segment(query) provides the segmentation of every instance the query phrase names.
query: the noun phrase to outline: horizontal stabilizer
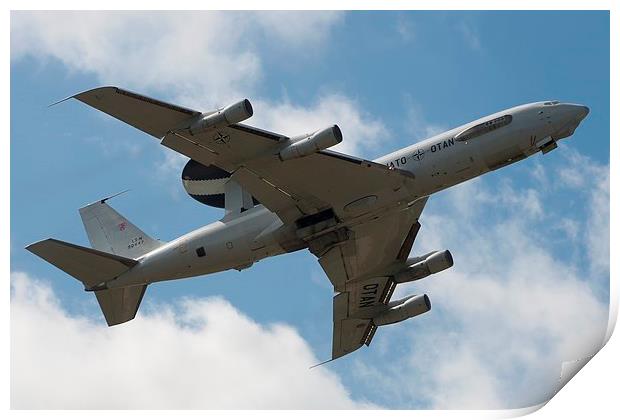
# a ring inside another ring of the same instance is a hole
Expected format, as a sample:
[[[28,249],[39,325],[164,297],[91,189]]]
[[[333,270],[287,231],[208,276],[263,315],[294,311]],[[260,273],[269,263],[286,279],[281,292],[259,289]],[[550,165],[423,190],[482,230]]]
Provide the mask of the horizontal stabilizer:
[[[30,245],[26,249],[82,282],[87,288],[95,286],[101,283],[112,279],[139,263],[135,260],[54,239],[47,239]]]
[[[108,326],[120,324],[134,319],[146,290],[147,285],[134,286],[96,291],[95,294],[106,320]]]

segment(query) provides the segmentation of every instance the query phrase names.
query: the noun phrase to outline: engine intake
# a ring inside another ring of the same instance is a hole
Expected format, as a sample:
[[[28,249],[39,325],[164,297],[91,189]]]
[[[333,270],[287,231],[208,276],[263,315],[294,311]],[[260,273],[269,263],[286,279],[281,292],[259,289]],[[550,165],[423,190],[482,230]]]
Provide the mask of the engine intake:
[[[449,250],[445,250],[443,251],[436,251],[424,256],[422,260],[410,265],[404,270],[394,275],[394,281],[397,283],[403,283],[421,279],[444,270],[453,266],[453,258]]]
[[[235,103],[213,113],[207,113],[203,114],[188,127],[190,134],[194,135],[201,132],[213,129],[224,127],[241,122],[249,118],[253,115],[253,109],[249,99],[245,99],[236,103]]]
[[[307,156],[316,152],[338,144],[342,141],[342,133],[338,126],[334,124],[334,126],[323,129],[316,132],[310,136],[288,145],[279,152],[279,158],[283,161]]]
[[[414,295],[388,303],[388,309],[377,316],[373,318],[373,323],[377,326],[392,324],[417,316],[429,311],[431,308],[430,300],[426,294],[421,295]]]

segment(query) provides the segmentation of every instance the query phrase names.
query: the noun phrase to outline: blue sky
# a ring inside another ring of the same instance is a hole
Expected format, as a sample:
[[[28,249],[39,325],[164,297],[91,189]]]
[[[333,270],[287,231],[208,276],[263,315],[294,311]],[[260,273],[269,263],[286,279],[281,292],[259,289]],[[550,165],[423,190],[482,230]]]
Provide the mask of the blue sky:
[[[300,408],[377,405],[390,408],[505,408],[534,404],[551,395],[562,361],[593,351],[605,326],[609,285],[609,14],[605,12],[402,12],[300,13],[290,14],[206,13],[200,16],[159,13],[87,14],[13,13],[11,24],[11,268],[21,283],[37,289],[30,301],[16,286],[11,307],[20,307],[19,317],[13,316],[13,330],[36,328],[31,322],[41,303],[68,326],[84,319],[104,345],[138,345],[135,339],[151,329],[163,307],[174,313],[164,326],[176,332],[189,320],[179,302],[193,302],[254,323],[261,332],[257,339],[286,343],[273,351],[301,348],[299,359],[288,356],[293,366],[307,366],[330,357],[332,287],[311,254],[305,251],[261,261],[249,269],[150,286],[138,318],[124,331],[119,326],[107,332],[94,297],[84,293],[81,284],[22,249],[25,245],[48,236],[87,245],[77,208],[102,197],[128,188],[132,191],[109,203],[154,237],[168,240],[222,217],[221,211],[204,206],[185,195],[179,178],[183,162],[148,136],[72,100],[49,109],[45,106],[68,95],[100,85],[116,85],[178,104],[205,110],[246,96],[254,103],[255,116],[247,122],[291,136],[337,122],[344,132],[343,150],[371,159],[460,124],[521,103],[550,99],[586,104],[592,111],[573,136],[550,155],[539,155],[432,197],[422,217],[422,229],[413,253],[449,248],[455,257],[455,268],[396,292],[428,292],[434,305],[430,314],[379,331],[372,346],[311,373],[301,370],[298,376],[338,390],[328,402],[316,390],[295,386]],[[13,406],[46,405],[46,401],[19,400],[29,377],[19,361],[13,361]],[[285,391],[290,380],[257,352],[256,360]],[[208,315],[195,344],[218,350],[209,340],[209,321],[217,315]],[[161,350],[161,358],[189,357],[175,346]],[[234,347],[228,353],[244,361],[253,348]],[[276,391],[266,399],[268,407],[284,406]],[[589,332],[580,336],[566,330],[578,326]],[[141,408],[164,403],[144,399]],[[75,341],[82,344],[81,327],[76,327]],[[209,384],[197,377],[188,379],[208,388]],[[218,406],[218,401],[201,400],[207,406]],[[79,368],[68,359],[67,371]],[[241,379],[244,372],[230,374]]]

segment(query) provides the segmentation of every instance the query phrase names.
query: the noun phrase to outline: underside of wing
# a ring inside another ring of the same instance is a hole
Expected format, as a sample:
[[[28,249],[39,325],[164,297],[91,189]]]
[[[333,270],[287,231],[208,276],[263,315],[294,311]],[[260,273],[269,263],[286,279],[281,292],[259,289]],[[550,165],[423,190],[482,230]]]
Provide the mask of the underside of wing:
[[[333,305],[333,329],[332,352],[332,360],[341,357],[358,349],[364,344],[369,345],[374,335],[376,328],[371,319],[352,316],[349,313],[349,293],[341,293],[334,296]]]
[[[157,138],[161,138],[169,131],[185,121],[200,115],[200,112],[168,103],[116,87],[101,87],[76,94],[71,97],[80,101],[128,124]]]
[[[319,262],[331,281],[337,293],[334,297],[333,308],[333,340],[332,359],[337,358],[356,350],[365,344],[369,345],[377,329],[373,319],[389,309],[390,300],[396,286],[393,275],[404,268],[420,226],[418,220],[426,202],[426,197],[416,202],[408,208],[349,228],[344,238],[331,244],[320,240],[311,243],[310,248],[319,258]]]
[[[332,283],[336,291],[346,291],[346,284],[362,278],[377,274],[381,274],[396,264],[403,264],[409,255],[420,226],[418,219],[428,198],[422,198],[408,207],[347,228],[340,236],[333,234],[333,241],[327,235],[310,242],[310,250],[319,258],[319,262]]]

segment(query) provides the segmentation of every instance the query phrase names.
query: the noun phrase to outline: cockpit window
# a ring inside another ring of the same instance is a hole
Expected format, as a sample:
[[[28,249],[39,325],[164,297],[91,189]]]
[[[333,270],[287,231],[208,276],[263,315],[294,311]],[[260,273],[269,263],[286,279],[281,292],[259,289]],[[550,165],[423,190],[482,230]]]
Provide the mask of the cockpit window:
[[[490,120],[467,129],[456,135],[454,138],[457,141],[467,141],[507,125],[511,123],[512,119],[512,115],[503,115],[503,116]]]
[[[546,106],[555,105],[559,104],[559,101],[557,100],[553,100],[555,101],[544,102],[545,107]]]

